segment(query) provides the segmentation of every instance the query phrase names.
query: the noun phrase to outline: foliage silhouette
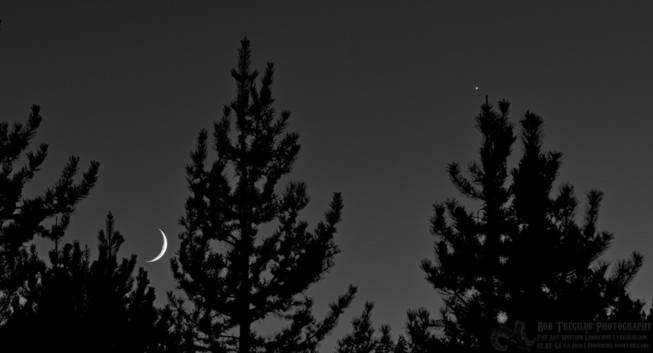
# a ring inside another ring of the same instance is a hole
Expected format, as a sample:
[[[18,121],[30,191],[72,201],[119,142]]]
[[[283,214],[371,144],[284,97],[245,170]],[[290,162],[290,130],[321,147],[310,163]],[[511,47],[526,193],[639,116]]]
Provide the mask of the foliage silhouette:
[[[45,190],[41,195],[29,198],[22,195],[24,187],[34,176],[47,156],[48,145],[41,143],[36,151],[26,151],[41,123],[40,106],[31,106],[31,113],[25,124],[15,123],[10,128],[7,122],[0,122],[0,230],[0,328],[17,312],[22,311],[24,304],[31,305],[29,298],[25,298],[26,287],[34,286],[43,267],[36,254],[35,247],[29,245],[36,235],[58,242],[63,235],[77,204],[89,194],[97,179],[99,164],[93,161],[79,183],[75,183],[74,179],[77,174],[79,159],[72,156],[64,168],[60,178],[54,186]],[[24,165],[18,166],[22,160]],[[45,226],[50,221],[51,226]]]
[[[607,273],[611,264],[598,258],[608,248],[613,237],[611,233],[598,231],[596,225],[602,193],[593,190],[587,193],[587,205],[583,224],[576,222],[577,200],[571,186],[562,183],[556,196],[551,195],[562,158],[562,153],[542,151],[542,118],[528,111],[520,122],[523,153],[517,167],[509,171],[508,161],[515,138],[509,116],[509,102],[500,100],[497,112],[486,101],[475,121],[482,136],[479,161],[469,165],[470,178],[463,176],[458,163],[448,165],[448,173],[456,189],[467,198],[480,203],[480,209],[471,212],[453,198],[434,205],[434,215],[431,220],[431,231],[435,238],[436,263],[426,259],[421,264],[430,283],[444,294],[444,303],[439,320],[432,320],[426,310],[421,309],[409,315],[409,327],[418,328],[411,336],[428,345],[443,345],[450,349],[478,349],[491,352],[490,334],[504,319],[510,328],[519,320],[531,331],[537,321],[639,320],[644,319],[643,302],[631,298],[625,289],[642,265],[643,256],[635,251],[628,260],[618,261],[612,273]]]
[[[187,166],[187,179],[191,194],[186,203],[186,215],[179,220],[185,231],[180,235],[181,245],[176,257],[171,260],[173,273],[185,297],[178,297],[169,292],[172,329],[179,340],[178,351],[247,352],[313,352],[319,343],[334,327],[339,316],[352,300],[356,289],[352,287],[334,303],[324,319],[316,320],[311,313],[313,301],[304,294],[310,285],[320,280],[333,265],[333,257],[339,251],[333,239],[343,206],[341,194],[335,193],[324,220],[311,233],[306,222],[298,220],[298,214],[309,202],[305,183],[291,181],[280,195],[275,192],[275,187],[281,178],[290,172],[299,151],[298,134],[285,132],[290,113],[284,110],[276,119],[271,91],[274,64],[268,63],[261,81],[261,88],[257,89],[258,72],[251,69],[250,42],[245,38],[241,42],[237,67],[230,72],[237,85],[236,99],[224,107],[222,119],[214,124],[213,143],[217,158],[210,167],[206,167],[208,131],[200,131],[191,164]],[[272,317],[280,319],[286,326],[275,334],[266,337],[257,332],[252,324]],[[259,233],[264,225],[277,228],[265,239]],[[236,135],[232,134],[232,112],[235,116]]]
[[[373,307],[373,302],[366,302],[363,312],[360,317],[354,318],[352,321],[353,331],[338,341],[336,353],[401,353],[408,352],[408,348],[407,343],[401,335],[395,343],[390,333],[390,328],[387,324],[380,327],[380,336],[375,336],[376,331],[371,322],[371,314]]]
[[[133,276],[137,256],[118,262],[117,255],[124,238],[114,227],[113,215],[108,214],[104,231],[100,231],[98,237],[99,254],[97,260],[91,261],[89,248],[81,248],[79,242],[66,243],[61,250],[56,247],[49,253],[51,266],[47,267],[42,262],[38,275],[41,281],[33,281],[26,292],[27,304],[19,312],[18,319],[11,320],[2,330],[6,333],[3,343],[4,347],[20,347],[20,351],[113,352],[156,352],[160,342],[164,339],[157,336],[157,321],[160,313],[154,306],[155,293],[148,280],[146,273],[141,267],[135,280]],[[37,332],[39,339],[32,339]]]

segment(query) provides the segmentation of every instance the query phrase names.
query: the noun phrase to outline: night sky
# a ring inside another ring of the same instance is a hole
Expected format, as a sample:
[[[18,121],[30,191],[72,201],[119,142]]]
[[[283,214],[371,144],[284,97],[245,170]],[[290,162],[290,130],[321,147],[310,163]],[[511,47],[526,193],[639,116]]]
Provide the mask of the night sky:
[[[545,148],[565,153],[559,180],[573,184],[580,199],[591,188],[606,193],[599,218],[600,229],[614,232],[615,240],[604,259],[626,258],[634,249],[645,254],[644,265],[629,289],[648,306],[653,296],[653,225],[650,218],[653,207],[653,147],[651,115],[653,44],[653,4],[588,1],[561,2],[479,1],[369,3],[339,2],[251,2],[85,1],[5,1],[0,6],[0,119],[11,122],[26,122],[31,104],[40,104],[44,120],[33,145],[46,141],[51,151],[36,179],[26,189],[30,196],[55,183],[69,155],[79,155],[83,171],[93,159],[100,162],[100,179],[88,198],[79,204],[64,241],[77,240],[89,245],[96,257],[96,236],[110,210],[126,240],[120,255],[136,254],[157,290],[157,305],[166,302],[164,292],[175,287],[168,260],[178,247],[179,219],[184,213],[184,202],[188,194],[184,169],[200,128],[210,129],[236,91],[228,71],[236,64],[239,40],[246,36],[252,41],[254,66],[261,70],[268,61],[275,62],[276,110],[291,109],[289,130],[300,134],[301,153],[289,179],[306,181],[311,202],[302,215],[312,226],[323,217],[333,192],[342,191],[345,206],[336,241],[341,250],[329,275],[309,291],[315,298],[318,318],[350,283],[360,288],[355,300],[323,347],[328,348],[351,327],[349,320],[362,311],[365,300],[375,301],[374,324],[390,323],[395,335],[402,332],[408,309],[425,306],[436,316],[440,300],[418,266],[423,258],[434,258],[428,220],[432,214],[431,205],[448,197],[460,198],[444,172],[448,162],[467,164],[477,159],[480,137],[473,124],[487,93],[492,103],[504,98],[511,102],[514,123],[529,109],[543,116],[545,124]],[[161,250],[159,228],[167,233],[170,247],[160,262],[145,263]],[[45,255],[53,244],[39,240],[40,253]]]

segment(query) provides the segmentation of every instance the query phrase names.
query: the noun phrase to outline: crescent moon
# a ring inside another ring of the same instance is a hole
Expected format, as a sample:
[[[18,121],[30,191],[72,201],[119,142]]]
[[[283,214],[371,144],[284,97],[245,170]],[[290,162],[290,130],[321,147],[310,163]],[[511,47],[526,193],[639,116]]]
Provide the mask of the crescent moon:
[[[160,231],[163,238],[163,246],[161,252],[153,259],[145,262],[154,262],[160,259],[165,253],[167,249],[167,241],[166,237],[164,233],[161,229],[157,229]]]

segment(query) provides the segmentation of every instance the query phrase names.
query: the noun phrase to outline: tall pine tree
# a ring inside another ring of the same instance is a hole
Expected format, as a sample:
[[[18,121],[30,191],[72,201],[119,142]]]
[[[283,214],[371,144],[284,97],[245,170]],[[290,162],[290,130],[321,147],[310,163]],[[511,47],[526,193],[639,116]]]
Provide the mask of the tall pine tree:
[[[235,100],[224,107],[222,120],[214,124],[213,136],[216,159],[207,169],[207,147],[208,133],[205,129],[199,133],[196,150],[192,153],[192,163],[187,168],[187,178],[191,194],[186,203],[186,214],[180,221],[185,230],[181,235],[181,248],[171,262],[174,275],[185,298],[171,297],[176,316],[176,331],[182,333],[179,338],[186,338],[179,349],[219,352],[314,352],[318,344],[334,327],[339,316],[352,300],[355,290],[353,286],[334,303],[324,319],[316,320],[312,314],[312,300],[305,294],[310,285],[320,280],[333,265],[333,257],[339,251],[333,239],[343,206],[340,193],[334,195],[324,220],[311,232],[307,223],[298,219],[299,213],[309,202],[305,184],[301,182],[290,182],[281,194],[274,189],[281,178],[290,172],[299,151],[298,134],[285,132],[290,113],[286,110],[276,119],[271,90],[273,75],[273,64],[267,65],[258,90],[256,83],[258,72],[251,69],[251,53],[249,40],[242,39],[237,68],[230,72],[237,85]],[[276,334],[264,336],[256,331],[254,324],[269,318],[278,318],[288,324]],[[262,231],[265,225],[277,228],[265,237]],[[234,116],[236,130],[232,132]]]
[[[631,299],[625,288],[642,265],[642,255],[636,252],[627,260],[620,260],[611,273],[607,273],[611,264],[598,258],[610,245],[612,234],[598,231],[596,225],[602,193],[595,191],[588,192],[586,213],[582,225],[576,221],[577,200],[570,185],[562,184],[556,196],[552,193],[562,157],[562,153],[542,151],[542,118],[528,111],[520,122],[523,153],[517,167],[509,172],[508,161],[515,138],[509,116],[509,102],[501,101],[497,112],[486,102],[475,122],[482,135],[479,161],[469,165],[470,177],[465,177],[456,163],[449,164],[448,173],[458,192],[480,205],[478,209],[471,211],[453,198],[435,205],[430,227],[435,239],[436,261],[424,260],[422,266],[430,283],[444,294],[444,307],[439,320],[432,320],[425,310],[415,311],[409,319],[409,327],[420,328],[411,335],[430,345],[439,344],[454,348],[492,350],[492,331],[502,324],[512,327],[524,324],[530,334],[537,321],[549,321],[641,319],[643,302]],[[531,343],[530,338],[523,335],[521,344]],[[439,328],[439,334],[434,333],[433,328]]]
[[[514,203],[514,215],[518,230],[507,244],[509,261],[505,263],[507,291],[512,295],[506,306],[506,314],[533,326],[539,320],[587,321],[598,320],[642,320],[644,302],[630,298],[626,288],[643,264],[643,255],[634,251],[629,259],[618,261],[613,271],[609,274],[610,263],[598,258],[608,249],[614,237],[611,233],[597,230],[599,209],[603,194],[595,189],[586,193],[586,209],[581,225],[576,220],[578,202],[572,186],[562,183],[556,196],[552,196],[553,185],[560,166],[562,154],[542,151],[542,117],[527,111],[521,121],[523,154],[518,166],[512,170]]]

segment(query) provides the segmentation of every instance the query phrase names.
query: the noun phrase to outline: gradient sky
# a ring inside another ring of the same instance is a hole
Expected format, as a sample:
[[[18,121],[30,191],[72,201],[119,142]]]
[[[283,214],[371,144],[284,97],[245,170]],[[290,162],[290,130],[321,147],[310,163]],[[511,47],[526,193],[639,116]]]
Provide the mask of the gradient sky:
[[[302,149],[290,179],[306,181],[311,201],[302,216],[313,225],[321,218],[335,190],[343,193],[345,208],[336,241],[341,250],[329,275],[311,289],[319,316],[351,283],[359,287],[357,298],[323,347],[328,348],[350,328],[350,318],[361,313],[365,300],[375,301],[374,322],[392,324],[394,335],[403,331],[407,309],[425,306],[435,314],[441,301],[418,267],[423,258],[434,258],[428,222],[432,203],[458,196],[444,171],[448,162],[468,163],[476,159],[480,138],[473,122],[486,93],[492,102],[505,98],[512,102],[513,122],[529,109],[545,117],[545,148],[565,153],[559,181],[573,183],[579,197],[592,188],[606,192],[599,220],[600,229],[614,232],[616,239],[604,259],[623,258],[636,249],[645,255],[644,266],[630,287],[635,296],[650,303],[653,290],[653,226],[650,213],[653,209],[651,115],[653,44],[653,5],[649,2],[550,1],[398,2],[270,2],[72,1],[7,1],[0,3],[0,120],[24,123],[31,104],[41,104],[44,120],[35,142],[48,142],[51,151],[42,169],[27,190],[30,196],[55,182],[69,155],[79,155],[83,169],[93,160],[101,162],[99,182],[89,197],[80,204],[64,241],[78,240],[95,250],[96,238],[110,209],[126,240],[120,255],[136,254],[157,290],[158,305],[174,284],[169,264],[170,256],[176,251],[187,190],[184,169],[200,128],[210,128],[236,91],[228,72],[235,65],[239,40],[246,35],[252,42],[254,65],[261,69],[268,60],[276,64],[275,107],[292,111],[289,130],[299,132]],[[161,261],[145,264],[161,250],[159,227],[169,235],[170,249]],[[43,255],[52,245],[43,241],[38,244]]]

